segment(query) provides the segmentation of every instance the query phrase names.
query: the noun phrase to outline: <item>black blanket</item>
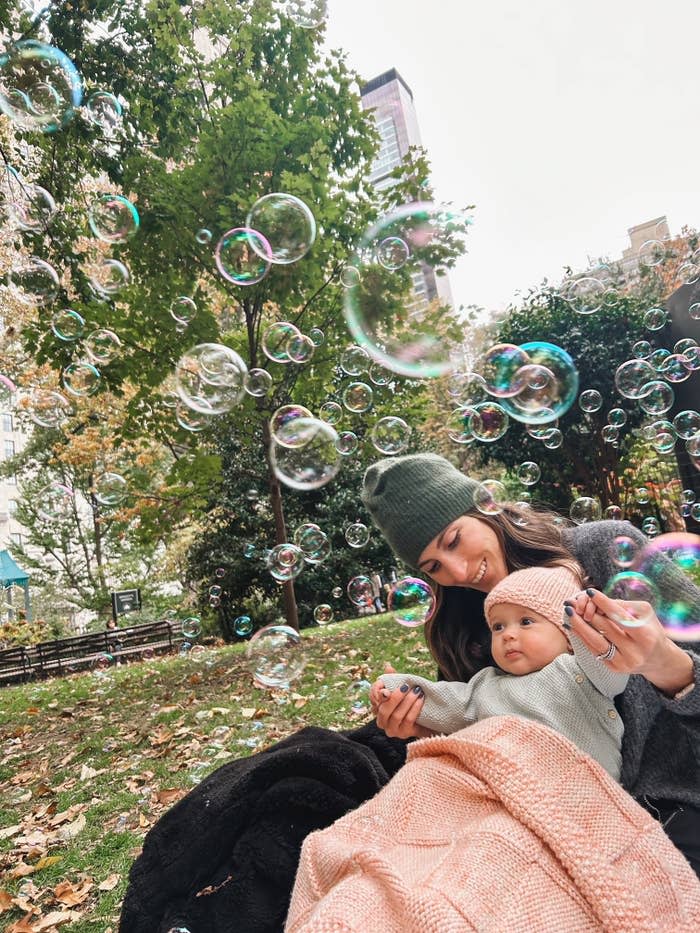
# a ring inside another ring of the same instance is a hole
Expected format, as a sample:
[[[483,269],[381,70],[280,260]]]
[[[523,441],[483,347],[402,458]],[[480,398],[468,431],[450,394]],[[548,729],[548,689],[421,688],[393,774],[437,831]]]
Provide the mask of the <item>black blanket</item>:
[[[258,754],[222,765],[164,815],[145,837],[143,851],[132,867],[120,922],[120,933],[166,933],[178,925],[194,933],[274,933],[283,929],[303,840],[312,831],[324,828],[377,793],[405,762],[407,742],[388,738],[374,723],[344,734],[313,727],[306,728]]]

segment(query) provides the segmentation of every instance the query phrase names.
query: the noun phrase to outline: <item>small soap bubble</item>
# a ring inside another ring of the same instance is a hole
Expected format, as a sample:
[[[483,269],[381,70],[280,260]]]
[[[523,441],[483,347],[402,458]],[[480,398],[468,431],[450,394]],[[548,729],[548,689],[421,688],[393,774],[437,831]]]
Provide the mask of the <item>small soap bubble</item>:
[[[428,621],[434,613],[436,605],[436,597],[429,584],[418,578],[408,576],[401,579],[392,586],[388,599],[388,610],[393,613],[394,620],[405,627],[417,627]]]
[[[305,490],[320,488],[334,478],[341,466],[342,456],[337,449],[338,435],[333,427],[320,420],[311,418],[297,418],[291,423],[280,429],[270,447],[270,457],[274,473],[282,482],[294,489]]]
[[[372,362],[369,368],[369,378],[372,383],[377,386],[384,386],[389,384],[391,380],[391,374],[376,362]]]
[[[52,319],[51,328],[56,337],[65,342],[71,342],[77,340],[83,335],[85,327],[85,320],[77,311],[67,308],[58,311],[54,314]]]
[[[363,372],[367,371],[370,365],[370,358],[366,350],[356,345],[353,345],[346,348],[341,355],[340,362],[341,369],[348,375],[353,376],[358,376]]]
[[[676,430],[671,422],[664,420],[660,420],[653,423],[651,427],[654,433],[650,443],[658,453],[670,453],[674,449],[677,438]]]
[[[195,235],[196,242],[201,245],[206,245],[211,242],[213,237],[212,233],[209,229],[205,228],[199,228]]]
[[[602,514],[602,509],[599,501],[595,498],[582,496],[574,500],[571,505],[569,514],[572,521],[578,525],[599,520]]]
[[[179,296],[171,303],[170,310],[170,314],[175,321],[186,326],[194,319],[197,313],[197,307],[195,302],[190,297],[184,296]]]
[[[611,444],[618,442],[619,438],[619,429],[616,425],[606,424],[601,430],[601,436],[604,442],[604,443]]]
[[[195,412],[208,416],[221,414],[231,410],[240,403],[244,395],[243,383],[247,370],[246,364],[236,352],[222,344],[206,343],[197,345],[181,357],[176,366],[175,375],[177,393],[184,404]]]
[[[112,507],[118,505],[126,498],[128,491],[128,485],[126,480],[122,475],[115,472],[105,472],[95,478],[92,490],[92,495],[97,502],[102,505]]]
[[[508,496],[504,484],[499,481],[487,479],[479,484],[474,491],[473,496],[474,506],[483,514],[491,515],[498,514],[503,511],[503,506],[508,500]]]
[[[691,505],[696,501],[696,495],[693,489],[684,489],[682,492],[682,499],[683,503]]]
[[[388,456],[392,456],[402,453],[408,447],[412,430],[405,420],[396,416],[387,416],[378,420],[372,428],[370,436],[372,444],[377,451]]]
[[[353,604],[359,607],[372,605],[373,597],[373,589],[371,581],[366,575],[359,575],[352,578],[349,582],[347,588],[347,593],[348,597]]]
[[[44,188],[38,185],[25,185],[16,195],[15,199],[7,204],[9,219],[19,229],[26,232],[38,233],[46,231],[51,220],[56,211],[56,204],[52,195]]]
[[[324,344],[325,340],[325,334],[319,327],[314,327],[309,330],[309,336],[313,343],[316,348],[318,348]]]
[[[253,622],[249,615],[242,615],[234,618],[233,627],[234,633],[239,637],[245,637],[253,631]]]
[[[565,413],[575,401],[578,393],[579,383],[578,372],[571,356],[562,348],[556,345],[541,341],[535,341],[522,344],[520,348],[529,356],[530,362],[516,378],[524,382],[524,386],[516,395],[500,399],[502,406],[506,412],[516,420],[526,424],[545,424],[553,421]]]
[[[267,687],[285,689],[302,674],[306,662],[303,643],[300,633],[287,625],[269,625],[258,630],[249,641],[246,650],[246,657],[249,669],[253,676],[255,683]]]
[[[633,565],[638,549],[636,543],[628,536],[621,535],[616,537],[610,549],[610,557],[615,566],[627,569]]]
[[[291,424],[295,420],[312,418],[311,412],[303,406],[294,404],[288,404],[282,406],[275,411],[270,420],[269,424],[271,437],[278,442],[295,446],[299,440],[294,434]],[[279,440],[281,434],[283,440]]]
[[[351,288],[359,284],[360,278],[360,273],[359,269],[351,265],[347,265],[342,268],[339,276],[341,285],[345,288]]]
[[[59,278],[55,269],[48,263],[34,256],[18,261],[9,271],[7,275],[7,283],[14,297],[22,303],[28,305],[41,305],[46,304],[54,300],[59,290]]]
[[[266,560],[267,567],[274,579],[283,582],[295,579],[300,574],[304,567],[304,552],[294,544],[284,543],[275,546],[269,553]]]
[[[377,260],[382,267],[390,271],[395,271],[403,267],[409,258],[410,254],[410,250],[407,244],[399,237],[390,236],[381,240],[377,246]]]
[[[343,403],[346,409],[354,413],[363,413],[367,411],[372,407],[373,401],[373,391],[371,387],[365,383],[361,382],[352,382],[344,390],[342,395]]]
[[[331,606],[327,604],[321,604],[315,607],[313,614],[314,619],[318,625],[322,626],[331,622],[333,618],[333,611]]]
[[[606,284],[598,278],[585,276],[569,282],[563,291],[562,297],[567,301],[575,312],[582,315],[592,314],[600,310],[604,305],[604,301],[607,288]]]
[[[249,501],[254,502],[259,499],[259,490],[255,487],[249,487],[245,492],[245,498]]]
[[[671,386],[660,380],[654,380],[644,386],[644,396],[639,399],[640,408],[646,413],[654,415],[661,415],[670,410],[674,403],[675,399],[675,393]]]
[[[273,362],[285,364],[292,362],[288,350],[288,345],[291,338],[302,336],[296,325],[283,321],[274,323],[265,330],[261,344],[264,354]]]
[[[517,476],[522,485],[531,486],[537,483],[541,476],[541,470],[538,464],[532,461],[525,461],[517,468]]]
[[[221,597],[222,593],[222,586],[215,584],[210,586],[208,592],[210,597]]]
[[[344,431],[338,433],[338,440],[336,444],[337,449],[342,456],[351,456],[358,450],[359,444],[359,440],[356,434],[350,431]]]
[[[639,340],[633,345],[632,349],[633,353],[636,358],[645,359],[649,357],[653,352],[653,348],[651,344],[648,340]]]
[[[286,345],[286,351],[290,361],[297,364],[301,364],[307,362],[312,358],[316,348],[314,343],[309,336],[300,333],[290,336]]]
[[[189,432],[196,433],[204,430],[209,424],[209,416],[202,413],[195,412],[181,400],[175,405],[175,417],[178,425]]]
[[[368,543],[370,536],[370,532],[366,525],[360,522],[354,522],[347,527],[345,531],[345,539],[349,546],[356,548],[364,547]]]
[[[664,361],[663,366],[658,370],[665,380],[673,384],[681,383],[689,379],[693,368],[685,354],[670,354]]]
[[[91,332],[85,340],[84,346],[88,359],[94,364],[105,365],[112,361],[121,349],[122,344],[119,338],[113,331],[103,328]]]
[[[479,442],[494,442],[503,437],[509,427],[509,419],[508,415],[502,406],[494,402],[485,402],[474,405],[468,420],[468,429]]]
[[[673,354],[682,354],[690,349],[698,346],[697,341],[690,337],[679,339],[674,345],[673,350]]]
[[[654,350],[648,359],[649,362],[656,372],[660,372],[663,368],[667,360],[671,355],[670,351],[665,348],[660,348],[655,350]]]
[[[181,628],[183,636],[190,642],[201,634],[202,628],[200,619],[196,617],[187,617],[182,622]]]
[[[652,606],[657,607],[659,600],[659,592],[654,583],[643,574],[636,571],[625,570],[613,576],[604,589],[605,594],[611,598],[617,600],[649,602]],[[620,623],[628,627],[636,627],[646,624],[646,618],[631,619],[620,617]]]
[[[583,412],[592,413],[598,411],[602,407],[603,401],[602,395],[598,390],[592,389],[582,391],[579,397],[579,406]]]
[[[250,286],[259,283],[268,273],[272,259],[272,253],[270,245],[263,235],[255,229],[248,227],[231,228],[221,237],[216,246],[214,255],[217,268],[222,277],[235,285]]]
[[[661,533],[661,527],[657,518],[651,516],[645,518],[642,523],[642,532],[650,538],[653,538],[657,536]]]
[[[124,196],[111,194],[105,194],[96,199],[90,206],[88,210],[88,224],[93,234],[101,241],[112,244],[117,243],[123,243],[135,235],[139,228],[140,220],[138,212],[134,204]]]
[[[487,391],[492,395],[498,397],[506,397],[518,394],[525,386],[525,380],[520,372],[522,368],[530,363],[529,355],[520,347],[512,344],[499,344],[490,348],[484,355],[480,364],[480,374],[484,380]]]
[[[644,314],[643,323],[647,330],[656,331],[662,329],[667,322],[667,315],[664,308],[654,308],[650,309]]]
[[[329,538],[319,527],[311,523],[307,523],[299,527],[295,533],[295,543],[302,551],[306,562],[310,564],[320,564],[329,557],[332,551],[332,546]]]
[[[343,414],[343,410],[341,405],[334,401],[327,401],[319,408],[319,419],[331,425],[336,425],[342,420]]]
[[[689,307],[688,311],[689,315],[692,320],[700,320],[700,302],[693,302]]]
[[[651,581],[663,577],[668,571],[668,561],[670,561],[697,586],[700,579],[700,537],[694,534],[674,532],[657,536],[646,545],[637,561],[637,570]],[[690,591],[678,588],[672,598],[659,600],[653,604],[658,617],[668,636],[676,641],[697,641],[700,637],[700,624],[697,613],[697,602],[693,600]]]
[[[300,199],[290,194],[275,192],[262,197],[253,205],[246,219],[246,226],[254,231],[260,231],[261,237],[251,237],[250,245],[255,252],[267,262],[278,264],[289,264],[297,261],[303,257],[313,245],[316,235],[316,223],[312,213],[306,204]]]
[[[337,586],[332,589],[331,594],[334,599],[338,599],[342,597],[343,591],[341,587]]]
[[[85,115],[89,122],[100,129],[106,135],[112,134],[120,124],[122,115],[122,107],[119,101],[112,93],[102,90],[96,90],[88,98],[85,105]]]
[[[622,427],[627,421],[627,414],[622,408],[613,408],[608,413],[608,423],[616,427]]]
[[[633,359],[622,363],[617,369],[615,375],[615,383],[620,394],[626,398],[639,399],[645,394],[646,386],[656,378],[656,373],[651,363],[645,360]]]
[[[271,390],[273,383],[272,376],[266,370],[259,368],[253,368],[248,371],[244,377],[243,384],[245,392],[251,396],[256,397],[261,397],[266,395]]]
[[[634,496],[637,503],[643,505],[648,504],[651,498],[649,490],[644,486],[639,486],[634,491]]]
[[[608,506],[605,510],[604,515],[605,519],[610,520],[622,520],[623,514],[622,509],[617,505],[613,505]]]
[[[93,395],[100,388],[101,378],[100,372],[93,364],[86,361],[79,361],[68,365],[62,372],[61,377],[63,386],[67,392],[76,397],[85,397]]]
[[[54,482],[47,485],[39,492],[37,499],[37,513],[40,518],[48,522],[64,520],[73,516],[75,506],[74,493],[71,488],[63,484]]]
[[[74,412],[71,404],[66,397],[59,392],[36,387],[23,397],[20,408],[27,413],[33,423],[41,427],[52,428],[60,427]],[[4,394],[8,391],[3,381],[2,385]],[[3,407],[11,407],[6,402]]]
[[[561,447],[563,443],[563,435],[560,429],[550,429],[543,439],[544,446],[548,449],[557,449]]]
[[[113,259],[106,259],[87,265],[86,272],[90,288],[97,299],[101,301],[108,301],[120,292],[130,282],[130,274],[128,268],[120,261]]]

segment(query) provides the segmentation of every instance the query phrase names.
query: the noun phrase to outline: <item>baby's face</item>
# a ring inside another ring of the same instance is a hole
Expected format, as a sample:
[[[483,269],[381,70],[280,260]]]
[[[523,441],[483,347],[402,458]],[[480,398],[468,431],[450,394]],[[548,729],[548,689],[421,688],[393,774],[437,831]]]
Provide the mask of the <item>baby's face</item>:
[[[561,654],[570,652],[568,640],[560,629],[541,615],[527,608],[513,604],[505,603],[494,606],[490,614],[490,625],[492,636],[491,650],[495,662],[502,670],[515,675],[522,675],[540,670]]]

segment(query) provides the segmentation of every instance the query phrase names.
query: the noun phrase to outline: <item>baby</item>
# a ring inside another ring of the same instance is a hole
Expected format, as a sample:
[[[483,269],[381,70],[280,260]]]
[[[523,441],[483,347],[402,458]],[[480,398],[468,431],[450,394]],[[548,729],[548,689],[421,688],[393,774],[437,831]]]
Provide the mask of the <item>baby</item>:
[[[468,683],[450,682],[432,682],[410,674],[385,674],[372,685],[371,698],[375,706],[382,702],[382,686],[390,691],[404,685],[422,690],[426,698],[417,723],[438,733],[452,733],[476,721],[495,715],[515,715],[534,720],[559,731],[595,759],[619,782],[623,725],[612,701],[626,686],[629,675],[616,673],[595,657],[574,633],[567,635],[561,628],[564,601],[581,588],[582,582],[568,565],[550,568],[530,568],[512,573],[490,591],[485,601],[484,611],[491,634],[492,655],[499,668],[488,667],[475,674]]]

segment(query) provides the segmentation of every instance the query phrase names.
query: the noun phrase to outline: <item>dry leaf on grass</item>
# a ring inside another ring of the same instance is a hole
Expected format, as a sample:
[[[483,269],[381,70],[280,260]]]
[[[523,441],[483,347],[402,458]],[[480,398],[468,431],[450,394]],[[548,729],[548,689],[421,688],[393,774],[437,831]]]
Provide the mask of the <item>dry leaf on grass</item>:
[[[12,909],[13,905],[13,896],[4,890],[0,890],[0,913]]]
[[[58,884],[54,889],[54,896],[57,901],[67,906],[77,906],[83,903],[88,897],[90,891],[94,885],[92,879],[85,879],[76,886],[69,881],[65,881]]]
[[[120,874],[114,873],[109,876],[102,882],[98,886],[98,890],[103,891],[110,891],[114,889],[119,882],[121,878]]]
[[[62,841],[68,841],[76,837],[86,827],[86,820],[85,816],[82,812],[76,820],[58,829],[56,834],[58,839]]]

